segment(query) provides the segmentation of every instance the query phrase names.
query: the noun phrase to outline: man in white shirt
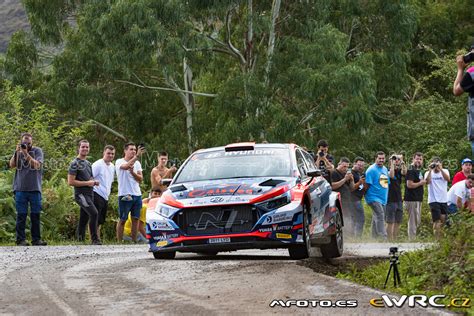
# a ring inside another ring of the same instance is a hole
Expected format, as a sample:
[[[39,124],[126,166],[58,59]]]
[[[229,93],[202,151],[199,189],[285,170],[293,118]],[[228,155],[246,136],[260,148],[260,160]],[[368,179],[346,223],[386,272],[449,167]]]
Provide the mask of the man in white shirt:
[[[115,156],[115,150],[114,146],[110,145],[105,145],[103,152],[103,158],[96,161],[92,164],[92,168],[93,178],[99,181],[99,185],[93,188],[94,193],[94,204],[98,212],[98,219],[97,234],[100,239],[100,227],[105,223],[108,205],[108,201],[111,190],[111,187],[114,179],[115,169],[114,165],[112,162]]]
[[[142,206],[142,196],[139,184],[143,181],[142,168],[140,163],[138,160],[139,158],[145,150],[143,147],[136,148],[135,143],[127,143],[124,147],[124,158],[118,159],[115,166],[116,170],[118,183],[119,221],[116,227],[116,235],[118,242],[122,242],[124,227],[128,217],[129,213],[131,213],[132,222],[131,233],[132,239],[135,243],[137,239],[138,223]]]
[[[428,169],[430,170],[425,173],[425,179],[428,186],[428,201],[431,212],[433,224],[433,231],[436,238],[440,237],[442,227],[446,220],[448,205],[447,207],[448,196],[447,191],[448,182],[450,179],[449,170],[442,168],[442,162],[440,158],[436,157],[432,159]]]
[[[452,186],[448,192],[448,213],[454,213],[463,208],[466,202],[470,201],[470,189],[472,188],[474,179],[474,174],[470,174],[472,175],[468,175],[467,179],[459,182]]]

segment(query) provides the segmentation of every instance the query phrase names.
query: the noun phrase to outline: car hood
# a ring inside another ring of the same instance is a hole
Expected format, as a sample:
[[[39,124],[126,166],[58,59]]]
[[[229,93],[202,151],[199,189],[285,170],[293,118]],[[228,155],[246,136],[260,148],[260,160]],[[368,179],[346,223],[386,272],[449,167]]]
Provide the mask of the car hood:
[[[185,207],[191,207],[224,204],[244,204],[268,192],[273,189],[288,186],[293,187],[296,183],[296,179],[291,177],[261,177],[257,178],[249,178],[229,179],[202,181],[174,184],[164,194],[170,194]]]

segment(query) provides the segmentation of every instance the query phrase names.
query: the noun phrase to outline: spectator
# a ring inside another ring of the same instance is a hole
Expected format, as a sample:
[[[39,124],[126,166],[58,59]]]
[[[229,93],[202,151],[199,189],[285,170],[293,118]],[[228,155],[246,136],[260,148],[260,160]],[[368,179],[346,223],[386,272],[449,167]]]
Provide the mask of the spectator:
[[[385,161],[385,153],[381,151],[376,153],[375,163],[369,167],[366,173],[366,185],[367,189],[365,196],[366,201],[373,211],[372,222],[372,237],[386,239],[387,235],[384,223],[385,209],[387,203],[389,182],[388,171],[384,165]]]
[[[100,230],[101,226],[105,223],[107,213],[109,196],[111,191],[111,187],[114,179],[115,168],[112,162],[115,156],[115,148],[111,145],[105,145],[103,152],[103,157],[92,164],[92,171],[94,179],[99,180],[99,185],[93,187],[94,195],[94,204],[98,211],[98,222],[97,235],[100,240]],[[84,231],[85,229],[85,223],[84,225]]]
[[[350,160],[346,157],[342,157],[339,162],[337,167],[331,174],[332,183],[331,186],[333,190],[340,193],[342,204],[342,209],[344,224],[344,233],[348,235],[353,234],[353,212],[352,205],[351,193],[354,187],[354,179],[352,173],[349,169]]]
[[[132,222],[131,233],[132,241],[137,241],[138,221],[140,216],[140,212],[142,207],[141,192],[139,184],[143,181],[142,168],[140,163],[138,160],[144,151],[144,147],[138,147],[138,150],[134,143],[127,143],[124,147],[124,158],[118,159],[115,166],[118,180],[119,210],[119,221],[116,228],[116,236],[118,241],[121,242],[123,238],[123,234],[125,223],[128,217],[129,213],[131,213]]]
[[[403,218],[403,202],[401,190],[401,186],[402,178],[407,174],[407,168],[403,159],[403,155],[391,155],[390,162],[390,169],[389,173],[390,181],[388,195],[388,200],[385,217],[387,234],[390,241],[394,241],[398,237],[400,225]]]
[[[21,143],[16,145],[16,149],[9,162],[10,168],[16,168],[13,185],[17,215],[16,220],[16,244],[20,246],[30,246],[26,239],[25,229],[28,212],[28,206],[30,209],[31,232],[32,246],[44,246],[48,244],[45,241],[41,240],[40,217],[42,206],[42,178],[43,152],[41,148],[33,146],[33,138],[31,134],[24,132],[21,136]]]
[[[417,228],[421,222],[421,207],[424,194],[424,190],[423,186],[427,183],[423,176],[421,169],[423,162],[423,153],[418,152],[413,155],[412,163],[409,168],[406,175],[405,200],[405,206],[408,212],[408,236],[410,240],[414,240],[416,238]]]
[[[365,168],[365,162],[363,158],[357,157],[354,161],[352,170],[352,174],[354,179],[354,186],[351,194],[354,207],[354,212],[353,221],[354,219],[353,228],[353,232],[355,237],[361,237],[362,235],[365,222],[365,218],[364,209],[362,203],[362,199],[365,192],[365,176],[364,172]]]
[[[150,193],[150,197],[142,200],[142,206],[139,219],[137,241],[145,243],[147,241],[146,236],[146,215],[148,203],[151,199],[159,198],[162,192],[160,188],[154,188]],[[124,227],[124,231],[123,240],[132,241],[131,235],[132,219],[130,213]]]
[[[442,162],[438,156],[432,159],[429,169],[425,174],[425,178],[428,186],[428,201],[431,212],[433,224],[433,230],[435,237],[439,239],[442,227],[446,219],[447,213],[447,199],[448,201],[447,192],[448,192],[447,188],[450,177],[448,169],[443,169]]]
[[[93,179],[92,167],[90,162],[87,159],[90,149],[89,142],[86,140],[80,140],[78,148],[78,155],[71,163],[69,167],[67,179],[69,185],[74,187],[74,194],[76,203],[80,206],[80,215],[79,224],[77,230],[77,238],[82,241],[85,237],[85,223],[89,222],[89,228],[92,245],[101,245],[101,242],[97,234],[98,212],[94,204],[93,186],[99,186],[99,181]]]
[[[461,171],[457,172],[454,176],[452,181],[452,185],[453,185],[460,181],[467,179],[468,175],[470,175],[472,172],[472,160],[468,158],[466,158],[462,160],[461,165],[462,163]]]
[[[453,94],[456,96],[460,96],[465,92],[469,92],[468,103],[468,111],[467,118],[468,128],[467,132],[469,141],[471,142],[471,146],[473,155],[474,155],[474,67],[469,67],[465,73],[464,70],[467,65],[464,56],[461,55],[456,57],[457,69],[457,74],[455,80],[453,84]],[[471,60],[474,53],[474,45],[472,45],[470,49],[469,59]]]
[[[473,186],[474,174],[470,174],[468,178],[457,183],[450,188],[447,195],[448,205],[448,213],[454,213],[466,206],[470,199],[470,191]]]
[[[317,151],[315,164],[321,171],[323,177],[330,183],[331,183],[331,179],[330,172],[334,171],[334,166],[333,164],[334,160],[333,156],[328,153],[329,146],[327,141],[325,140],[320,140],[317,145],[318,149]]]
[[[158,165],[152,169],[151,176],[151,183],[153,188],[159,187],[164,192],[167,188],[166,186],[162,185],[161,180],[173,177],[173,173],[177,170],[176,166],[171,166],[171,168],[167,168],[168,158],[168,152],[163,151],[158,154]]]

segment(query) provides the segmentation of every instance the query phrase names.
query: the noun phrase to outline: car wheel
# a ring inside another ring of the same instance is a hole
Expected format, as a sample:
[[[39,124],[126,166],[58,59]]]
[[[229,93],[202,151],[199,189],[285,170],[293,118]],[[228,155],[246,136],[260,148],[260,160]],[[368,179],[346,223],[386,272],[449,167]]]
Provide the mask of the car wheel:
[[[174,259],[176,254],[176,252],[153,252],[153,255],[155,259]]]
[[[343,252],[343,239],[342,220],[340,210],[338,210],[336,216],[336,230],[335,234],[331,236],[331,240],[330,243],[321,246],[321,253],[324,258],[334,258],[342,256]]]
[[[310,239],[309,226],[308,213],[305,206],[303,210],[303,238],[304,244],[292,245],[291,244],[288,250],[289,250],[289,254],[291,259],[299,260],[308,258],[309,256],[311,246]]]

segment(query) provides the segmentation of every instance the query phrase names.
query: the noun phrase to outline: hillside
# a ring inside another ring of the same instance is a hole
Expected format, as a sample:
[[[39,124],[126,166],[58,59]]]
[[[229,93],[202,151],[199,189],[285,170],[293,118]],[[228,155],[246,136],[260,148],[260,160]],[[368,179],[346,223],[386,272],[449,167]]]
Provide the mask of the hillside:
[[[0,53],[5,53],[10,39],[13,33],[19,30],[29,30],[29,25],[25,10],[22,5],[20,0],[0,0]]]

